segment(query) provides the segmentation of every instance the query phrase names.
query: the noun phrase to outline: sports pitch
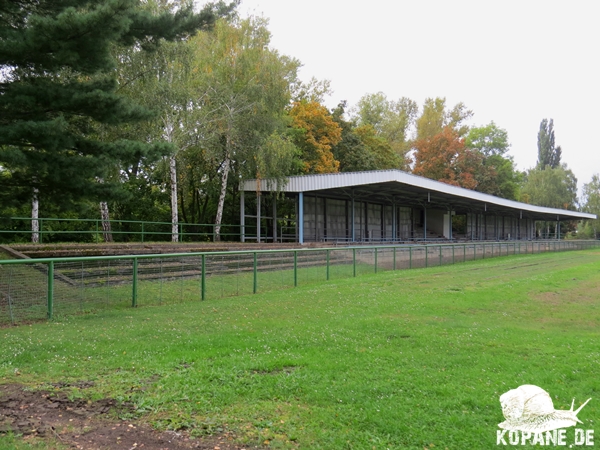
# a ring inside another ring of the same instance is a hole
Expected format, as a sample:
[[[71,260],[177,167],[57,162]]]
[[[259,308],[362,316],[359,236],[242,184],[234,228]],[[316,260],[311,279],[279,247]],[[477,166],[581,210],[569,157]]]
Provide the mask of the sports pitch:
[[[0,385],[19,383],[34,390],[61,391],[71,398],[92,402],[108,398],[131,405],[127,413],[113,411],[110,420],[127,420],[185,434],[198,444],[226,434],[238,448],[329,449],[495,449],[498,424],[504,420],[499,401],[500,394],[524,384],[534,384],[550,392],[556,409],[568,409],[574,397],[576,407],[592,396],[591,402],[579,413],[580,428],[597,430],[600,444],[600,386],[600,250],[515,256],[468,262],[460,265],[381,273],[274,292],[223,299],[101,312],[14,327],[0,328]],[[0,448],[67,448],[60,429],[46,437],[0,433]],[[573,441],[574,428],[567,429],[567,442]]]

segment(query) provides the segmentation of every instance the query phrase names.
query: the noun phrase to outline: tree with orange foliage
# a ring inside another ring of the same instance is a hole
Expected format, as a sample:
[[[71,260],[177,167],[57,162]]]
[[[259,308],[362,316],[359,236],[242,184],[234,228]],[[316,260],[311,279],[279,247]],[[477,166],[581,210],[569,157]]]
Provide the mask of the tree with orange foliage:
[[[415,142],[415,165],[413,170],[414,174],[452,185],[463,187],[469,189],[475,189],[477,185],[476,172],[482,161],[481,153],[466,149],[465,142],[452,127],[446,126],[438,133],[431,137],[419,139]]]
[[[294,102],[289,114],[292,119],[294,142],[301,151],[301,157],[304,167],[303,172],[307,174],[322,173],[335,173],[339,171],[339,163],[333,156],[332,149],[341,139],[341,128],[326,108],[318,102],[302,100],[298,102]]]

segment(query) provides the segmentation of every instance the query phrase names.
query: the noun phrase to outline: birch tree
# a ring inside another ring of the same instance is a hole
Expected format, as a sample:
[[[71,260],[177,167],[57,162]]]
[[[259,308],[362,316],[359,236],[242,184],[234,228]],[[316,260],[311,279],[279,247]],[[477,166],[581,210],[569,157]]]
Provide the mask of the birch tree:
[[[290,84],[295,79],[298,62],[280,55],[269,47],[270,36],[264,19],[252,17],[232,23],[218,21],[213,33],[200,33],[192,42],[195,47],[194,73],[198,73],[194,87],[197,93],[193,98],[201,112],[197,115],[196,131],[198,136],[198,144],[219,175],[219,192],[214,223],[215,240],[220,240],[224,206],[231,173],[235,170],[237,178],[275,176],[285,175],[285,168],[278,167],[277,173],[260,173],[259,169],[271,171],[263,161],[269,158],[269,151],[276,149],[293,152],[293,146],[264,145],[271,135],[284,127],[284,109],[290,102]]]
[[[111,227],[109,210],[107,202],[104,201],[99,204],[100,208],[101,220],[103,232],[103,236],[104,242],[113,242],[112,231]]]
[[[157,147],[153,153],[137,153],[137,159],[128,162],[138,168],[140,164],[139,159],[154,159],[161,156],[167,168],[167,182],[170,192],[171,216],[171,235],[173,243],[179,241],[179,233],[177,156],[179,152],[193,145],[196,139],[193,128],[190,124],[196,111],[196,104],[192,101],[191,82],[191,69],[192,55],[188,41],[174,42],[163,42],[156,51],[150,54],[132,49],[120,55],[119,80],[124,94],[134,99],[139,103],[153,110],[155,114],[154,120],[134,129],[132,133],[138,137],[156,143],[161,142],[166,145]]]
[[[32,200],[32,211],[31,215],[32,219],[31,224],[32,233],[31,238],[32,243],[39,243],[39,199],[39,191],[37,187],[33,187]]]

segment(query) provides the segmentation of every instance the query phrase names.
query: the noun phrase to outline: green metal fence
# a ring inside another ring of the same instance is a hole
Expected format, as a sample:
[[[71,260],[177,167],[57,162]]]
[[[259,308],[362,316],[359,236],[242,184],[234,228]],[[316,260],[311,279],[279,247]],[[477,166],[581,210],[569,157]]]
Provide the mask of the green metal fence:
[[[38,234],[40,243],[67,242],[104,242],[103,220],[97,219],[38,218],[39,229]],[[172,223],[128,220],[110,220],[110,234],[113,241],[118,242],[172,241]],[[0,218],[0,242],[30,242],[33,234],[31,223],[34,219],[27,217]],[[215,224],[196,224],[179,222],[178,227],[179,242],[190,241],[214,241],[215,235]],[[221,224],[220,240],[240,241],[241,225]],[[246,225],[246,233],[254,232],[254,226]]]
[[[222,298],[288,288],[319,282],[353,277],[368,273],[438,266],[494,257],[595,248],[600,246],[600,241],[528,241],[422,245],[370,246],[312,249],[190,253],[159,255],[0,260],[0,324],[19,323],[30,320],[51,319],[56,315],[69,315],[100,310]]]

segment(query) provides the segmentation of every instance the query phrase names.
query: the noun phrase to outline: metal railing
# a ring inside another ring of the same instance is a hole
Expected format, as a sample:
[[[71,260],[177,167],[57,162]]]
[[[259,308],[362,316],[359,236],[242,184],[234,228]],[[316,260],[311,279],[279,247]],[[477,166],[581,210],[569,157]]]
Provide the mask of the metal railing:
[[[74,242],[91,242],[100,243],[105,241],[102,219],[85,219],[45,218],[33,219],[29,217],[11,217],[0,219],[0,238],[7,242],[31,242],[32,234],[37,233],[39,237],[39,243]],[[111,235],[114,242],[130,242],[171,241],[172,235],[172,223],[128,220],[110,220]],[[179,241],[215,241],[215,224],[196,224],[179,222],[178,227]],[[240,241],[241,225],[221,224],[220,239]],[[32,231],[31,222],[37,219],[39,226],[39,231]],[[253,229],[253,225],[245,225],[246,229]]]
[[[11,217],[9,218],[0,218],[0,243],[20,243],[31,242],[33,233],[38,234],[39,244],[72,242],[85,243],[105,243],[105,233],[102,219],[46,218],[33,219],[29,217]],[[109,220],[112,242],[152,242],[172,240],[172,222],[124,220],[113,219]],[[242,233],[246,242],[296,242],[298,239],[296,226],[279,225],[276,238],[268,227],[262,225],[260,239],[256,236],[257,225],[248,223],[244,225],[236,224],[221,224],[220,239],[224,241],[241,241]],[[348,237],[333,236],[329,237],[317,236],[317,240],[322,242],[365,243],[396,243],[400,241],[409,242],[447,242],[450,240],[429,232],[426,238],[422,232],[414,231],[404,238],[394,237],[385,237],[380,233],[375,233],[371,230],[363,236],[364,230],[358,229],[356,242]],[[215,240],[215,224],[200,224],[179,222],[177,228],[178,242],[207,242]],[[552,240],[557,238],[555,233],[546,233],[543,229],[536,239],[545,240]],[[38,231],[32,231],[32,220],[38,220]],[[351,236],[351,229],[346,229],[342,235]],[[469,239],[483,241],[491,237],[485,236],[481,239]],[[463,234],[460,239],[466,239]]]
[[[157,255],[107,256],[67,258],[11,259],[0,260],[0,324],[19,323],[32,320],[51,319],[57,314],[69,315],[100,310],[222,298],[289,288],[310,283],[354,277],[368,273],[438,266],[494,257],[595,248],[600,246],[600,241],[571,240],[567,241],[518,241],[514,242],[344,247],[316,249],[271,250],[189,253]]]

